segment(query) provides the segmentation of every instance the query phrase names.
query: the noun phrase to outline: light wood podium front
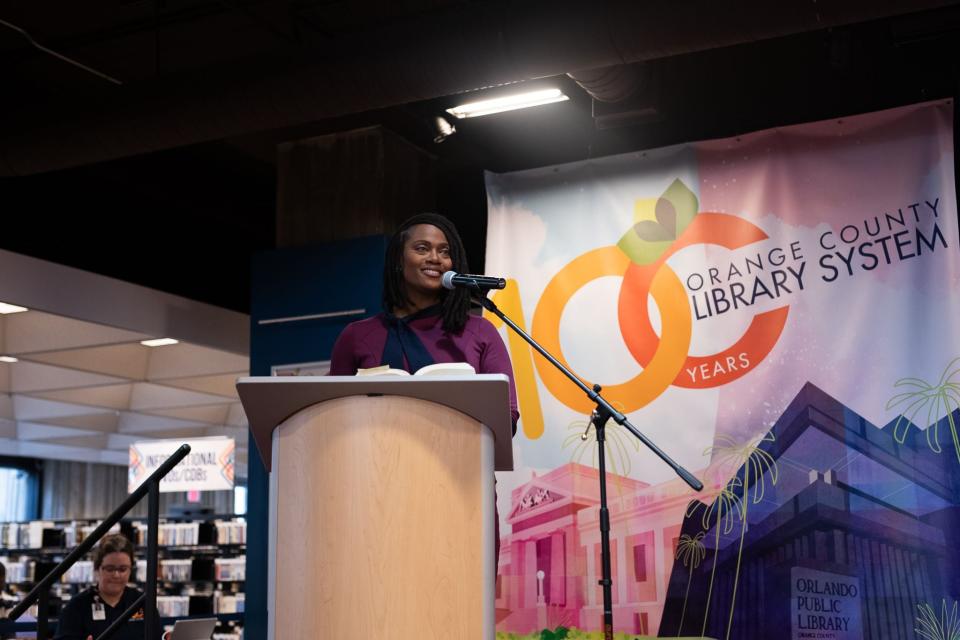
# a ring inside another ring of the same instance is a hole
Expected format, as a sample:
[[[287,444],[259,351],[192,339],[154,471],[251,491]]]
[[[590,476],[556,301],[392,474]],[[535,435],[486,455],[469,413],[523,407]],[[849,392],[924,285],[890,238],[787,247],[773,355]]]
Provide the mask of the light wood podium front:
[[[254,437],[271,477],[270,565],[268,595],[270,637],[277,640],[296,639],[437,638],[487,640],[494,637],[494,592],[495,584],[493,471],[513,468],[508,383],[504,375],[438,377],[281,377],[240,379],[238,388]]]

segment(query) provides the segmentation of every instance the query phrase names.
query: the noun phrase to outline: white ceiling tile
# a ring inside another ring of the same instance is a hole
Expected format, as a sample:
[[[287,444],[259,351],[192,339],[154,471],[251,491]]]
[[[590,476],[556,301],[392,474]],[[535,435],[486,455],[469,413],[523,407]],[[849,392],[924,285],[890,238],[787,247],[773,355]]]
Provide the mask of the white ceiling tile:
[[[125,379],[79,370],[46,364],[40,364],[22,359],[18,362],[9,365],[11,378],[10,386],[13,393],[28,393],[32,392],[96,386],[121,383],[127,381]]]
[[[24,353],[65,349],[126,342],[137,342],[152,336],[36,311],[6,315],[6,348],[15,353]]]
[[[33,361],[57,365],[65,367],[135,380],[146,379],[150,348],[137,343],[102,346],[30,354],[29,359]]]
[[[18,438],[22,440],[43,440],[53,438],[78,436],[79,435],[98,435],[98,432],[51,425],[33,422],[18,421],[17,426]]]
[[[216,404],[217,405],[223,404],[223,397],[186,390],[177,389],[160,385],[148,383],[135,383],[129,407],[135,411]]]
[[[246,443],[248,439],[248,432],[245,428],[241,428],[224,426],[214,426],[205,428],[204,435],[208,437],[226,437],[233,438],[238,446]]]
[[[168,379],[155,379],[151,381],[167,386],[215,394],[234,399],[239,398],[236,388],[236,382],[238,378],[246,376],[246,372],[215,375]]]
[[[103,413],[103,408],[86,406],[20,395],[13,395],[14,414],[18,420],[33,421],[66,416],[85,415]]]
[[[115,411],[77,416],[70,416],[55,418],[46,418],[43,423],[48,424],[102,432],[111,432],[116,431],[119,423],[119,412]]]
[[[246,375],[249,370],[249,357],[186,343],[175,345],[153,348],[150,357],[148,376],[150,380],[218,374],[234,373],[239,376]]]
[[[81,405],[86,405],[99,408],[101,413],[104,408],[116,410],[124,410],[130,406],[133,383],[118,384],[84,388],[42,392],[31,394],[35,397]]]
[[[197,429],[209,426],[209,425],[196,423],[191,421],[124,411],[121,415],[117,431],[121,433],[139,433],[179,429]]]
[[[106,448],[114,450],[120,449],[128,451],[130,446],[135,443],[141,441],[151,439],[149,436],[140,435],[112,434],[109,437]]]
[[[108,445],[110,435],[106,434],[95,434],[93,435],[51,438],[42,440],[45,444],[62,445],[72,447],[84,447],[90,449],[98,450],[106,448]]]
[[[122,441],[129,444],[146,440],[169,440],[171,443],[171,452],[178,447],[186,440],[195,439],[199,437],[205,437],[204,428],[198,426],[193,428],[151,431],[147,431],[142,433],[128,434],[112,434],[120,438],[126,438]],[[119,442],[122,440],[114,440],[110,442]],[[112,444],[110,448],[115,448]]]
[[[16,421],[4,418],[0,418],[0,439],[11,438],[16,438],[17,434],[17,426]],[[6,452],[6,448],[0,445],[0,451]]]
[[[222,405],[213,405],[193,407],[186,407],[170,409],[157,409],[148,411],[150,414],[212,424],[222,425],[226,422],[231,404],[224,404]]]

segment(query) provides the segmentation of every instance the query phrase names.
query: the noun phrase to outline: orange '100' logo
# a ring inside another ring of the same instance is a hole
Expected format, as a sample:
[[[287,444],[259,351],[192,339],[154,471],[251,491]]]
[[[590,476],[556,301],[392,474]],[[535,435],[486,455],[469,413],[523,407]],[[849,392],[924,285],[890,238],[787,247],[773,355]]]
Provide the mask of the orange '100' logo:
[[[534,311],[531,334],[568,368],[560,343],[560,320],[565,307],[573,295],[592,280],[607,276],[623,277],[618,303],[619,328],[630,353],[644,370],[628,381],[603,387],[606,398],[617,401],[625,414],[647,405],[672,385],[687,388],[706,388],[720,386],[741,377],[769,354],[785,326],[789,305],[755,315],[743,335],[729,348],[708,356],[689,356],[692,332],[691,311],[682,282],[666,261],[680,249],[699,244],[713,244],[732,250],[769,238],[760,228],[740,218],[722,213],[696,212],[696,199],[678,180],[652,207],[656,220],[642,221],[616,245],[603,247],[582,254],[563,267],[548,283]],[[534,364],[545,387],[563,404],[579,413],[589,413],[595,406],[555,368],[542,358],[534,358],[524,342],[510,334],[508,342],[513,359],[524,432],[532,440],[543,433],[543,419],[532,368]],[[523,318],[515,282],[511,281],[507,289],[497,293],[497,302],[509,316]],[[648,296],[653,298],[661,315],[661,336],[657,336],[651,324],[647,307]],[[630,233],[640,233],[640,241]],[[487,315],[498,326],[496,317]],[[696,369],[702,375],[690,375]]]

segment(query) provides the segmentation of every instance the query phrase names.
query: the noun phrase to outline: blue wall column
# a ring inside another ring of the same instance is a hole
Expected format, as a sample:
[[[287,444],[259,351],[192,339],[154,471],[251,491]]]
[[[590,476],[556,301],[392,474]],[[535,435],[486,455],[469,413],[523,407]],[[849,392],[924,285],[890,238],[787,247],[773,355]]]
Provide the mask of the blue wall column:
[[[348,323],[380,312],[381,284],[386,237],[374,236],[312,247],[265,252],[256,256],[252,266],[251,326],[251,376],[269,376],[276,366],[328,361],[335,339]],[[266,640],[267,632],[269,478],[252,438],[249,442],[247,564],[245,614],[245,639],[250,640]],[[264,320],[285,319],[340,312],[360,309],[356,314],[326,318],[292,320],[263,324]],[[311,544],[311,532],[303,531],[303,545]]]

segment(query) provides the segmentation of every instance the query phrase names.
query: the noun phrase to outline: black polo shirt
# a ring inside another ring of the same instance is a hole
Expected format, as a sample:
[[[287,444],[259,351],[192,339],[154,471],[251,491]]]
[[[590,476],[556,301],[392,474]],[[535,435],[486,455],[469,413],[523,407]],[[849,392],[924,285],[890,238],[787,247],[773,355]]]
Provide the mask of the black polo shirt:
[[[142,593],[137,589],[126,587],[120,600],[114,608],[101,599],[95,586],[78,594],[69,601],[62,610],[59,618],[55,640],[86,640],[91,634],[95,639],[108,628]],[[142,609],[112,636],[112,640],[144,640]],[[104,611],[104,620],[94,620],[94,606],[102,606]],[[158,618],[153,638],[161,639],[161,629]]]

